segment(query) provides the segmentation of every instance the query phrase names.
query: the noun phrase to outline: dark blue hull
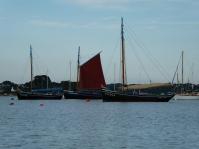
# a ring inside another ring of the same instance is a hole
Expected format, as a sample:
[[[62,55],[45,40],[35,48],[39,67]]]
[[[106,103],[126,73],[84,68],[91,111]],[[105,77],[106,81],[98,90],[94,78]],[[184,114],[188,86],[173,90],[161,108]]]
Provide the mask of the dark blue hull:
[[[101,91],[100,93],[92,92],[77,92],[73,91],[75,92],[71,91],[65,91],[64,94],[64,98],[67,99],[102,99]]]
[[[104,90],[103,89],[102,94],[103,102],[167,102],[172,98],[174,97],[174,93],[173,95],[130,95],[123,93],[116,92]]]
[[[17,93],[18,99],[19,100],[61,100],[63,95],[59,94],[53,95],[54,94],[49,94],[35,93],[23,92],[19,92],[21,93]]]

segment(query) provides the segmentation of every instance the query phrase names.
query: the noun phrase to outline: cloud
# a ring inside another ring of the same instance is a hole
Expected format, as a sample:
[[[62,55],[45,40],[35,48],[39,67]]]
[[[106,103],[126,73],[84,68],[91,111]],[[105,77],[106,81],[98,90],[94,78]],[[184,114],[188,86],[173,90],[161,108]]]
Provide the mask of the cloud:
[[[130,2],[130,0],[59,0],[61,1],[68,4],[83,6],[87,7],[102,8],[115,9],[119,9],[124,10],[124,9],[126,5],[127,7]]]
[[[76,29],[94,29],[110,30],[118,30],[120,27],[120,25],[117,17],[111,16],[109,17],[103,17],[97,20],[92,21],[94,20],[84,22],[70,21],[69,22],[65,21],[51,20],[47,20],[39,18],[31,19],[33,20],[28,21],[29,24],[37,27],[50,28],[56,28],[63,29],[61,28]],[[142,21],[138,21],[135,23],[133,23],[133,26],[140,26],[143,28],[150,30],[154,30],[159,27],[162,26],[194,26],[199,25],[199,22],[197,21],[168,21],[162,20],[159,18],[155,18],[157,19],[153,19]]]
[[[130,1],[128,0],[73,0],[73,3],[87,5],[117,5],[126,4]],[[72,2],[70,0],[66,0],[66,2]]]
[[[127,5],[131,3],[131,4],[134,3],[158,3],[163,2],[164,4],[165,0],[71,0],[73,1],[69,0],[61,0],[64,1],[67,3],[82,5],[98,6],[108,6],[106,7],[112,6],[116,6]],[[171,2],[171,3],[176,2],[183,3],[181,2],[186,3],[184,2],[189,3],[190,3],[190,0],[169,0],[166,2]],[[191,3],[196,3],[195,1],[191,1]]]
[[[30,21],[29,22],[29,23],[35,26],[46,27],[50,27],[63,28],[71,26],[70,25],[70,24],[63,22],[54,21],[40,20],[32,20]]]
[[[102,17],[102,21],[98,22],[91,21],[84,23],[83,22],[79,23],[75,22],[69,22],[71,23],[67,22],[57,21],[50,20],[52,21],[39,19],[37,20],[38,19],[32,20],[31,19],[28,23],[34,26],[42,27],[59,28],[65,28],[86,29],[115,29],[119,27],[118,24],[117,24],[113,22],[106,24],[103,22],[104,17],[103,19]]]
[[[144,24],[147,25],[165,25],[169,26],[172,25],[170,26],[177,25],[199,25],[199,22],[197,21],[166,21],[158,20],[154,20],[152,21]]]

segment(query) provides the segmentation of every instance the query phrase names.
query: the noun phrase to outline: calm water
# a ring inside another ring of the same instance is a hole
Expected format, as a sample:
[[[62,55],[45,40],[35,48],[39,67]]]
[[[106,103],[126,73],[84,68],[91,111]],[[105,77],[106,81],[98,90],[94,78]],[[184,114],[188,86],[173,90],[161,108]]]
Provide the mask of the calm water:
[[[22,101],[14,100],[10,100],[10,97],[0,97],[0,149],[80,149],[127,149],[150,149],[199,149],[199,101],[171,101],[167,103],[104,103],[100,101],[92,101],[88,102],[79,100],[44,101]],[[16,103],[13,106],[8,104],[12,102]],[[43,107],[39,105],[43,103]]]

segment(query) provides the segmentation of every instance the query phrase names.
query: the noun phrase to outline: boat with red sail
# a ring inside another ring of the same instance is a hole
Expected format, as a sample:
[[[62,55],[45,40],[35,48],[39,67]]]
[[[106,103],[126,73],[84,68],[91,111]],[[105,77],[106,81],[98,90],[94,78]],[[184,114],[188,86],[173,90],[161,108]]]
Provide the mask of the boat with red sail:
[[[79,59],[80,55],[80,48],[79,46],[78,53],[78,57],[77,76],[77,84],[76,91],[71,91],[69,90],[64,92],[64,95],[65,99],[102,99],[101,90],[101,88],[106,86],[102,67],[101,63],[100,52],[94,56],[86,62],[84,64],[80,65]]]

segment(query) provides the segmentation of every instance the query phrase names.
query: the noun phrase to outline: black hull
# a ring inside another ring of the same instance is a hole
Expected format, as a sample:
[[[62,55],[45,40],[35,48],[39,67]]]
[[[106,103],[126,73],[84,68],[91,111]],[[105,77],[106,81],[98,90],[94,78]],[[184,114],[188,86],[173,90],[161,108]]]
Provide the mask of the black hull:
[[[37,94],[33,93],[35,94],[31,93],[17,93],[18,99],[19,100],[61,100],[62,99],[62,95],[58,95],[44,94]]]
[[[105,91],[102,91],[102,94],[103,102],[168,102],[172,97],[173,99],[174,95],[134,95],[122,94],[117,92],[107,91],[103,90]]]
[[[86,93],[80,92],[82,93],[78,92],[70,92],[66,91],[64,94],[64,98],[67,99],[80,99],[84,100],[87,99],[85,100],[91,99],[95,99],[95,100],[99,99],[103,99],[102,98],[101,92],[100,94]]]

